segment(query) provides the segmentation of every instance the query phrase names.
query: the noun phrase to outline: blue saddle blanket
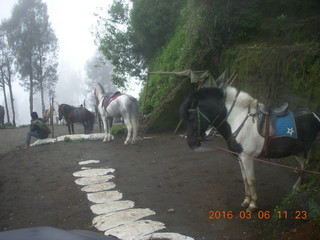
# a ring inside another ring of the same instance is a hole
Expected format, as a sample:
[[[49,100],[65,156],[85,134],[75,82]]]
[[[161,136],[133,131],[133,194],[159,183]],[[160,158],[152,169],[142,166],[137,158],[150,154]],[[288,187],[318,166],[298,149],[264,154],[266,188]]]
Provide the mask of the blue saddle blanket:
[[[276,118],[276,127],[274,137],[287,137],[298,138],[294,117],[291,111],[290,110],[287,114]]]

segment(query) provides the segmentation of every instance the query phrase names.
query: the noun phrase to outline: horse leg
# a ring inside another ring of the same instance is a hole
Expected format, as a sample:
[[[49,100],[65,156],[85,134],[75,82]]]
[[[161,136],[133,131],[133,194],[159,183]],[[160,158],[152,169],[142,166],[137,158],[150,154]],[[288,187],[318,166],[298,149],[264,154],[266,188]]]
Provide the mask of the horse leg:
[[[255,182],[254,167],[253,160],[249,157],[245,156],[241,156],[240,159],[240,166],[242,173],[244,183],[245,187],[245,198],[242,204],[243,207],[247,207],[247,211],[253,211],[257,210],[256,201],[257,203],[257,198]]]
[[[71,134],[71,130],[70,123],[67,123],[68,130],[69,134]]]
[[[132,139],[132,143],[133,145],[136,141],[138,132],[139,124],[139,120],[137,118],[133,117],[131,118],[132,128],[133,134]]]
[[[104,127],[105,137],[103,141],[104,142],[110,142],[111,140],[111,128],[110,121],[107,117],[103,117],[102,120]]]
[[[303,153],[302,154],[296,155],[295,156],[296,160],[298,161],[302,171],[303,169],[304,171],[305,164],[306,164],[308,160]],[[294,185],[293,187],[293,191],[298,190],[300,187],[303,175],[303,172],[300,172],[300,175],[298,179]]]
[[[249,206],[251,198],[250,195],[251,197],[249,190],[249,186],[248,186],[246,173],[243,165],[240,159],[239,161],[240,167],[243,180],[245,189],[245,198],[242,204],[240,205],[243,207],[247,208]]]
[[[87,125],[86,121],[83,121],[82,123],[84,127],[84,134],[90,133],[88,131],[88,123]]]
[[[107,120],[106,117],[103,117],[102,120],[104,128],[105,136],[103,140],[103,142],[107,142],[108,140],[108,136],[107,138],[108,134],[108,129],[106,128],[108,128],[107,124]]]
[[[107,121],[109,133],[108,132],[109,141],[112,141],[114,138],[112,134],[111,134],[113,123],[113,119],[114,118],[110,117],[106,119],[108,120]]]
[[[74,123],[72,122],[71,124],[72,134],[74,134]]]
[[[131,123],[129,119],[130,118],[124,118],[124,121],[127,128],[127,135],[126,139],[124,143],[126,146],[129,142],[131,137],[132,127]]]

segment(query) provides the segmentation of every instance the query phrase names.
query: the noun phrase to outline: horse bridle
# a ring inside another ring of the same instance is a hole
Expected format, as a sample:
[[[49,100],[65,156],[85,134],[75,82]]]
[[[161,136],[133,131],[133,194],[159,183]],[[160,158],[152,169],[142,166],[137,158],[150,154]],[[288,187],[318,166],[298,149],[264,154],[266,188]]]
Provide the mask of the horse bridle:
[[[240,91],[237,91],[237,93],[229,110],[227,114],[217,127],[214,127],[213,125],[218,118],[219,118],[221,114],[217,114],[219,115],[212,121],[200,110],[199,106],[198,106],[195,108],[188,109],[188,112],[195,112],[197,113],[198,127],[198,135],[197,139],[201,141],[203,140],[206,130],[201,136],[200,129],[201,121],[201,117],[205,119],[209,124],[209,127],[208,125],[207,130],[213,128],[214,128],[214,134],[212,135],[216,135],[219,131],[218,129],[224,124],[232,111],[234,107],[238,97],[240,93]],[[231,139],[232,137],[235,139],[241,130],[245,123],[249,117],[253,117],[257,114],[251,114],[250,111],[250,105],[249,103],[248,109],[248,113],[247,113],[245,118],[238,128],[230,137]],[[227,142],[229,140],[228,138]]]
[[[198,138],[196,139],[202,140],[203,138],[203,136],[200,136],[200,127],[201,117],[202,117],[208,122],[209,122],[208,130],[211,124],[212,125],[214,122],[215,121],[211,122],[210,120],[203,112],[202,113],[200,109],[197,105],[197,108],[193,109],[190,109],[187,111],[191,112],[195,112],[197,113],[198,131]]]

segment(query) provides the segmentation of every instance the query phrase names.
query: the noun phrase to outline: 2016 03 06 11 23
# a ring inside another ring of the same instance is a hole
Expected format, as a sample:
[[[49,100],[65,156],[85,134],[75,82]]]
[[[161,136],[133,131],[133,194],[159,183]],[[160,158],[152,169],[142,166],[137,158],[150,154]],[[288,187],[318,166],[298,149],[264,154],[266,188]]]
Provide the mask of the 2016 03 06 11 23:
[[[232,219],[237,219],[244,220],[255,219],[266,220],[271,219],[272,215],[271,211],[256,211],[258,212],[245,211],[235,212],[231,210],[210,210],[208,219],[212,220],[227,219],[231,220]],[[308,215],[307,211],[298,210],[296,211],[276,211],[275,213],[277,218],[282,219],[289,219],[304,220],[308,219]]]

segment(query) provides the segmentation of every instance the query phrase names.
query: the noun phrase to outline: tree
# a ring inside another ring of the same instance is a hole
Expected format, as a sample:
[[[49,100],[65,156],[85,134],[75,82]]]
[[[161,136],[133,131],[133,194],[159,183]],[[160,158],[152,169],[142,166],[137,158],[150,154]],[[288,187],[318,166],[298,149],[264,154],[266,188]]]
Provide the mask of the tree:
[[[185,2],[184,0],[141,0],[133,1],[131,10],[126,0],[114,0],[108,11],[108,17],[103,17],[104,12],[100,15],[95,34],[99,49],[105,57],[114,67],[113,82],[119,86],[124,87],[129,75],[132,77],[137,77],[143,80],[146,79],[146,69],[155,55],[164,45],[168,41],[170,36],[174,33],[176,24],[179,18],[181,9]]]
[[[127,74],[137,76],[140,72],[135,71],[135,69],[141,69],[141,61],[134,56],[132,52],[132,45],[130,40],[131,30],[128,26],[129,12],[129,8],[125,1],[121,0],[114,0],[113,4],[108,11],[110,18],[106,18],[100,15],[99,18],[98,23],[95,34],[97,43],[99,46],[99,50],[112,65],[114,66],[112,78],[113,83],[120,87],[124,87],[126,82]]]
[[[148,64],[152,60],[157,52],[165,45],[176,30],[177,23],[180,16],[180,12],[185,3],[185,0],[137,0],[134,1],[130,15],[130,23],[133,33],[132,34],[133,49],[134,53],[142,56]]]
[[[58,47],[57,40],[49,22],[47,11],[47,5],[40,0],[19,0],[19,2],[14,6],[11,17],[8,22],[8,34],[9,44],[13,51],[16,61],[16,65],[21,77],[21,83],[29,93],[30,112],[33,112],[33,96],[36,91],[41,90],[41,95],[42,107],[44,110],[44,103],[43,92],[45,88],[49,86],[52,88],[57,82],[57,51]]]
[[[105,91],[110,92],[114,92],[118,89],[117,88],[112,82],[112,76],[113,66],[108,62],[103,61],[103,56],[97,51],[93,57],[87,61],[85,69],[87,77],[86,84],[88,87],[90,93],[92,94],[92,89],[94,89],[95,88],[97,83],[99,83],[103,86]],[[92,102],[94,102],[94,99],[91,99]]]
[[[9,90],[11,104],[12,116],[12,122],[13,126],[16,126],[15,119],[15,114],[14,101],[12,89],[13,73],[13,67],[14,59],[11,51],[8,44],[8,41],[5,27],[7,22],[3,21],[0,27],[0,68],[1,74],[0,81],[0,85],[3,89],[4,98],[5,100],[5,105],[7,114],[7,120],[10,124],[10,119],[6,94],[6,85],[8,86]]]
[[[54,88],[58,80],[57,71],[58,64],[57,59],[57,54],[58,44],[57,39],[51,28],[46,27],[43,32],[43,38],[39,39],[37,46],[37,51],[35,52],[35,56],[36,60],[34,65],[36,70],[35,75],[35,79],[36,81],[35,90],[40,91],[42,107],[42,112],[46,112],[45,111],[44,90],[47,89],[49,93],[49,100],[54,94]]]
[[[97,52],[96,52],[94,56],[90,59],[87,61],[85,71],[86,69],[86,74],[88,79],[86,82],[90,90],[94,88],[96,83],[98,82],[104,86],[105,90],[114,91],[116,90],[116,86],[112,83],[112,75],[113,67],[109,62],[105,62],[102,60],[103,56]]]

